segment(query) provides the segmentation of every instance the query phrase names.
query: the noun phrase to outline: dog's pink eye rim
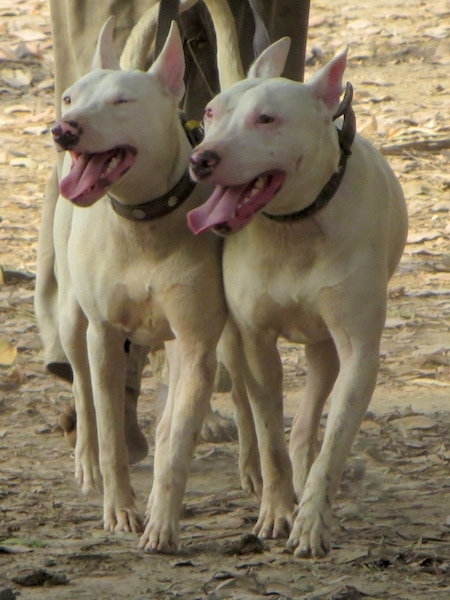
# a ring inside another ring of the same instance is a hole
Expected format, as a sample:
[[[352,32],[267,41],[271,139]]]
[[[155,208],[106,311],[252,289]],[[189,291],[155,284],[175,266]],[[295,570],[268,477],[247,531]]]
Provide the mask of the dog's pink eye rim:
[[[267,114],[261,114],[257,119],[256,123],[264,125],[273,123],[275,120],[275,118]]]
[[[204,117],[208,119],[212,118],[213,114],[213,109],[210,107],[206,107],[206,108],[204,112]]]

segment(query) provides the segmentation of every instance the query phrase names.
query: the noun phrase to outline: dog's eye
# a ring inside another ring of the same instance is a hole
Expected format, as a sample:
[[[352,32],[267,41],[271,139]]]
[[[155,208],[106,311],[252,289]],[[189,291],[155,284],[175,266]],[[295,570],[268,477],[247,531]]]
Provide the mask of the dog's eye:
[[[211,119],[213,115],[213,111],[211,107],[207,107],[204,112],[204,117],[209,119],[210,117]]]
[[[257,122],[259,124],[266,124],[273,123],[275,119],[271,116],[266,114],[263,114],[258,117]]]
[[[63,97],[63,103],[66,105],[70,105],[71,103],[71,97],[67,95]]]
[[[118,105],[116,104],[124,104],[129,102],[129,100],[124,98],[120,98],[116,100],[115,99],[114,104]]]

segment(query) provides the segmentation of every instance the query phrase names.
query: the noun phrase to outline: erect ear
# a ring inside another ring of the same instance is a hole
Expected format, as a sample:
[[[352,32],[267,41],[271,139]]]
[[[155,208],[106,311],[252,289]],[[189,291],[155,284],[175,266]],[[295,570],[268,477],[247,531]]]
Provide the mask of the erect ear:
[[[113,41],[113,35],[115,20],[115,16],[110,16],[103,26],[99,36],[92,64],[92,69],[109,69],[116,70],[120,69],[119,61],[115,52]]]
[[[183,96],[185,89],[184,81],[185,63],[182,42],[177,23],[173,20],[165,43],[158,57],[148,71],[148,73],[156,77],[164,88],[180,100]]]
[[[334,111],[338,107],[343,88],[342,79],[346,67],[347,49],[334,58],[328,63],[318,72],[311,78],[307,85],[311,88],[314,96],[325,104],[330,110]]]
[[[248,78],[259,78],[280,77],[285,67],[291,41],[289,37],[283,37],[264,50],[251,66],[248,72]]]

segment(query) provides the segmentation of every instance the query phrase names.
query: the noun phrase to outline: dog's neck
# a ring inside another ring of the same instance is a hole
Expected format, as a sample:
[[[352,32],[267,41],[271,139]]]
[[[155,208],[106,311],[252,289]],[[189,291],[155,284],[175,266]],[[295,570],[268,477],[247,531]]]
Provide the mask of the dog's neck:
[[[168,215],[182,204],[189,197],[196,185],[191,179],[187,169],[180,180],[166,193],[159,197],[137,205],[129,205],[123,204],[110,193],[107,194],[109,198],[114,211],[122,217],[134,221],[148,221]]]
[[[333,173],[316,198],[313,202],[301,210],[292,213],[277,215],[271,214],[264,211],[262,213],[266,218],[283,223],[291,223],[306,219],[310,217],[322,209],[329,203],[336,193],[340,186],[346,171],[347,160],[352,153],[351,148],[356,132],[356,118],[351,104],[353,95],[353,87],[348,81],[345,92],[344,97],[335,114],[333,120],[343,116],[343,124],[341,129],[337,128],[340,150],[340,158],[337,170]]]
[[[132,221],[150,221],[168,215],[180,206],[188,199],[197,184],[190,178],[188,169],[186,169],[181,178],[172,188],[162,195],[158,197],[137,205],[129,205],[121,203],[113,194],[109,193],[107,195],[115,212],[122,217]],[[199,122],[187,119],[185,115],[181,113],[181,121],[187,137],[192,147],[199,143],[203,137],[203,130]]]

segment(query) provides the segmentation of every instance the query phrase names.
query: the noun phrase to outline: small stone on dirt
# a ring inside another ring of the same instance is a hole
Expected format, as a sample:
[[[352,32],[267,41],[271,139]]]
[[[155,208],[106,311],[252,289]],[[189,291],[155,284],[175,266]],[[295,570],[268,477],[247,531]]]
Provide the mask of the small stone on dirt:
[[[53,586],[62,585],[66,585],[70,582],[65,574],[55,573],[42,569],[36,569],[23,575],[11,578],[14,582],[26,587]]]
[[[264,553],[264,545],[261,539],[256,536],[252,534],[247,534],[243,536],[237,541],[229,543],[224,545],[222,549],[221,553],[227,556],[232,556],[256,553]]]

